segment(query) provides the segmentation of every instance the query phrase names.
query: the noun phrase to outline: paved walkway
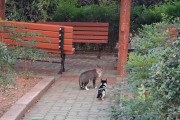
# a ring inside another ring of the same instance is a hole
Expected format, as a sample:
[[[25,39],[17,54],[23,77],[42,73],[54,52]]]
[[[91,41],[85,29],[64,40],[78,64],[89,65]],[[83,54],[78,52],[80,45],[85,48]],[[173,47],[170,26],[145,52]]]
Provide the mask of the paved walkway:
[[[97,64],[101,66],[104,70],[102,78],[108,78],[108,87],[111,88],[114,84],[116,80],[116,71],[114,70],[115,58],[112,56],[104,56],[100,59],[98,59],[94,56],[72,55],[74,56],[68,56],[66,60],[66,72],[62,75],[58,77],[57,73],[59,69],[60,65],[56,63],[38,62],[34,63],[30,69],[37,72],[42,74],[51,76],[56,75],[57,79],[51,87],[42,97],[25,115],[21,120],[110,120],[107,116],[109,114],[105,111],[112,105],[113,101],[110,97],[110,90],[108,90],[105,100],[101,101],[96,98],[97,93],[97,89],[92,89],[92,83],[89,84],[90,90],[88,91],[84,90],[80,90],[78,82],[79,75],[84,71],[91,69],[94,69]],[[97,81],[97,87],[101,83],[99,78]]]

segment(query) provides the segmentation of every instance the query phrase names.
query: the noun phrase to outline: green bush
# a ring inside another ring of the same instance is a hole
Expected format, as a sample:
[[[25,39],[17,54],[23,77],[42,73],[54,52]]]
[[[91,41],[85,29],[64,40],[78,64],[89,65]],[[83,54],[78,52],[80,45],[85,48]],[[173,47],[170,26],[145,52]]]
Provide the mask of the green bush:
[[[167,29],[174,27],[180,28],[179,20],[178,18],[178,23],[173,23],[173,25],[166,22],[163,22],[150,25],[144,25],[142,29],[139,31],[139,35],[134,39],[134,45],[136,49],[134,52],[129,54],[129,58],[127,68],[129,79],[128,81],[129,85],[129,90],[134,93],[134,99],[128,98],[118,101],[121,103],[121,107],[112,106],[111,111],[111,118],[117,120],[121,119],[134,120],[158,120],[165,119],[169,120],[174,119],[180,119],[180,91],[179,93],[180,87],[180,38],[170,38],[169,35],[170,34]]]
[[[174,18],[179,17],[180,17],[180,2],[176,2],[172,3],[170,5],[170,3],[166,5],[164,5],[165,13],[166,14],[169,16],[173,16]]]
[[[106,3],[101,2],[100,6],[94,5],[89,5],[80,7],[76,7],[78,6],[77,2],[63,1],[65,2],[60,1],[57,10],[55,11],[53,16],[52,19],[53,21],[62,22],[106,22],[110,24],[109,33],[109,42],[106,48],[113,49],[115,45],[118,40],[119,19],[119,5],[111,3],[112,4]],[[86,47],[84,48],[97,49],[98,46],[94,45],[96,46],[90,44],[90,47]],[[76,47],[80,47],[81,49],[81,45]]]
[[[144,6],[136,6],[132,8],[131,13],[131,21],[132,19],[131,23],[132,23],[131,29],[136,30],[142,26],[140,25],[142,25],[149,24],[147,25],[154,23],[159,22],[161,21],[161,17],[162,9],[161,11],[160,7],[154,6],[156,7],[150,7],[148,8]]]
[[[5,87],[9,84],[14,84],[12,85],[16,84],[13,82],[15,81],[14,74],[12,72],[12,65],[15,61],[15,60],[12,56],[11,54],[12,50],[8,49],[6,45],[5,44],[0,42],[0,86],[0,90],[2,90],[1,88],[4,88],[2,89],[7,88]]]
[[[107,22],[110,24],[109,33],[109,42],[106,48],[110,48],[112,50],[118,40],[119,30],[119,20],[120,4],[116,2],[111,3],[111,4],[107,2],[101,1],[99,6],[95,5],[88,5],[79,7],[77,1],[68,1],[62,0],[59,4],[57,9],[54,13],[52,20],[54,21],[69,22]],[[163,4],[159,4],[152,6],[147,7],[140,5],[142,6],[133,6],[131,9],[131,32],[133,31],[137,32],[137,29],[142,27],[142,25],[150,25],[150,24],[159,22],[163,20],[163,15],[172,16],[174,17],[179,16],[179,7],[178,7],[180,2],[166,2]],[[86,47],[84,48],[88,48],[90,47]]]
[[[141,28],[141,25],[147,25],[145,24],[149,25],[153,23],[157,23],[158,22],[163,21],[163,14],[167,15],[168,16],[173,18],[180,17],[180,2],[164,2],[166,3],[162,3],[147,7],[143,6],[136,6],[132,7],[131,14],[131,30],[135,30],[135,31],[139,28]]]
[[[25,0],[27,1],[21,0],[6,0],[6,19],[10,20],[19,21],[33,22],[40,21],[44,20],[51,19],[51,15],[57,7],[57,2],[61,0]]]

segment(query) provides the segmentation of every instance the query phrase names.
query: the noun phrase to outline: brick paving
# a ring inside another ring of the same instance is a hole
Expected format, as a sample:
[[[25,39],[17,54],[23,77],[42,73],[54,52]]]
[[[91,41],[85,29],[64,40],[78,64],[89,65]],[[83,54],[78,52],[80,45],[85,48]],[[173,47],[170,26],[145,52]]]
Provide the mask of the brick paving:
[[[105,100],[101,101],[96,98],[97,93],[97,89],[92,89],[92,83],[89,84],[90,90],[86,91],[87,90],[80,90],[78,82],[79,76],[82,72],[90,69],[94,69],[97,64],[103,67],[103,71],[102,78],[108,78],[108,87],[110,90],[116,81],[116,70],[114,70],[115,61],[115,57],[111,56],[104,56],[103,55],[101,59],[97,59],[96,56],[75,55],[66,57],[66,72],[61,75],[57,75],[58,69],[59,71],[60,64],[56,63],[40,62],[36,62],[31,65],[30,70],[35,72],[39,74],[50,76],[56,76],[56,81],[50,88],[31,109],[30,108],[21,120],[109,120],[108,115],[106,111],[113,103],[113,99],[109,98],[111,93],[109,89],[107,93]],[[100,83],[100,77],[97,81],[97,87]],[[21,62],[16,66],[21,67]]]

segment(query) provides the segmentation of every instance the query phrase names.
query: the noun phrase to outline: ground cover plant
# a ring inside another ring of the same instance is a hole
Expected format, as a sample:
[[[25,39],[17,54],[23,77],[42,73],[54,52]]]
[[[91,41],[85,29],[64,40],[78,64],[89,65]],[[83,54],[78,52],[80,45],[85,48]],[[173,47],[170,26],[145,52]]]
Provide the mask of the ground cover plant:
[[[5,23],[5,24],[1,22],[1,26],[0,27],[1,31],[5,34],[8,34],[8,37],[18,45],[9,47],[8,48],[7,44],[0,42],[0,81],[0,86],[5,86],[0,88],[7,88],[5,87],[9,84],[11,84],[15,85],[14,82],[16,77],[16,73],[13,69],[13,66],[18,59],[23,59],[24,61],[23,75],[28,77],[28,67],[30,63],[38,59],[41,59],[45,54],[45,52],[41,50],[34,47],[35,45],[39,43],[36,38],[32,37],[35,36],[37,36],[46,37],[41,34],[36,32],[27,32],[23,30],[27,28],[25,26],[17,25],[19,24],[12,25],[8,23]],[[1,41],[8,40],[2,37],[1,37]],[[27,37],[31,38],[29,40],[25,40],[25,38],[29,38]]]
[[[124,94],[125,99],[121,100],[117,100],[118,105],[112,106],[110,114],[111,118],[117,120],[125,119],[126,120],[163,120],[161,119],[171,120],[180,119],[180,83],[179,85],[180,79],[180,36],[171,37],[176,33],[171,33],[172,28],[180,28],[179,19],[178,17],[177,21],[179,22],[174,22],[171,24],[168,22],[155,23],[151,25],[144,25],[142,29],[139,30],[139,34],[134,39],[134,45],[136,49],[135,51],[129,54],[129,58],[127,66],[128,75],[129,79],[128,78],[129,88],[127,85],[127,89],[134,94],[135,98],[130,98]]]

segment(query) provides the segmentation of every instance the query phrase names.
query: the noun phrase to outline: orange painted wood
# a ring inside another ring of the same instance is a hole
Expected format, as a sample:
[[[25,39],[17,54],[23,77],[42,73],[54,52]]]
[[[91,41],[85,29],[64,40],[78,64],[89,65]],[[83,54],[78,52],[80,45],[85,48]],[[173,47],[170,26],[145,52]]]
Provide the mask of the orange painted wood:
[[[4,23],[8,23],[13,24],[19,26],[20,25],[21,26],[25,26],[26,29],[38,30],[53,31],[59,31],[60,27],[64,27],[63,26],[57,25],[53,25],[43,24],[31,23],[23,22],[9,21],[4,21]],[[73,32],[73,27],[66,26],[64,30],[66,32]]]
[[[95,27],[100,26],[98,27],[106,26],[106,27],[110,25],[107,23],[99,23],[85,22],[40,22],[38,23],[47,24],[59,25],[70,26],[82,26],[86,27],[93,26],[97,26]]]
[[[56,38],[59,39],[59,32],[51,32],[51,31],[39,31],[37,33],[41,33],[42,34],[42,36],[45,36],[49,38]],[[73,38],[73,33],[64,33],[64,39],[72,39]],[[8,33],[1,34],[4,38],[9,38],[9,34]],[[31,31],[31,30],[25,30],[28,31],[27,33],[34,32],[34,31]],[[39,36],[39,35],[36,35]],[[34,37],[36,37],[34,36]],[[36,32],[35,32],[36,33]]]
[[[107,35],[108,37],[108,32],[103,32],[97,31],[93,32],[95,31],[74,31],[73,34],[76,35],[98,35],[102,36],[105,35],[106,36]]]
[[[107,43],[108,41],[108,30],[109,24],[107,23],[95,23],[79,22],[43,22],[41,23],[45,24],[62,25],[71,26],[75,27],[73,29],[74,33],[73,31],[73,42],[76,43],[98,43],[96,44],[103,43]]]
[[[26,41],[34,39],[37,39],[35,40],[43,43],[46,43],[59,44],[59,39],[55,38],[51,38],[47,39],[49,38],[46,39],[42,37],[28,37],[24,39]],[[71,39],[64,39],[64,44],[68,45],[72,45],[72,41],[74,40]],[[9,38],[4,38],[4,40],[12,40]],[[1,36],[1,35],[0,34],[0,36]]]
[[[108,41],[106,40],[73,40],[73,43],[98,43],[96,44],[103,43],[108,43]]]
[[[37,43],[35,46],[35,47],[44,49],[48,49],[59,50],[59,44],[45,43]],[[1,41],[4,43],[12,45],[17,45],[18,44],[22,46],[26,46],[24,45],[29,44],[25,41],[23,42],[19,42],[6,39],[7,40]],[[64,45],[63,49],[64,47],[64,50],[72,51],[73,47],[72,49],[72,45]]]
[[[0,0],[0,17],[1,19],[5,19],[5,0]]]
[[[51,44],[45,43],[42,43],[38,44],[34,47],[45,49],[50,49],[59,50],[59,45],[57,44]],[[64,45],[63,48],[66,52],[66,49],[68,51],[72,51],[73,48],[72,45]]]
[[[84,36],[78,35],[74,35],[74,40],[78,39],[91,40],[108,40],[108,36]]]
[[[88,31],[86,30],[93,31],[108,31],[108,28],[106,27],[74,27],[74,31],[78,31],[76,30],[81,31],[79,30],[84,31],[82,30]]]
[[[23,40],[27,40],[25,41],[29,40],[36,39],[36,41],[43,42],[44,43],[48,43],[59,44],[59,39],[57,38],[48,38],[48,36],[46,40],[44,37],[27,37]],[[72,45],[73,39],[64,39],[64,44],[71,45]]]
[[[168,38],[170,39],[177,38],[178,32],[176,28],[169,28],[168,31],[168,35],[169,33]]]
[[[34,36],[30,37],[25,37],[24,40],[27,40],[25,41],[35,39],[40,42],[51,43],[59,43],[59,37],[53,38],[47,37]],[[73,41],[72,38],[70,39],[65,37],[64,40],[64,44],[72,44]],[[5,39],[11,39],[9,35],[7,34],[9,33],[0,33],[0,36]],[[70,37],[72,37],[72,33],[71,36]]]
[[[117,70],[117,74],[118,76],[122,76],[122,77],[126,76],[126,67],[128,51],[129,36],[130,26],[130,21],[131,5],[131,0],[121,0],[121,4],[120,17],[119,34],[118,51],[118,57]]]
[[[14,42],[7,32],[3,31],[0,31],[0,35],[2,39],[0,39],[0,41],[1,41],[5,43],[9,45],[7,46],[17,45],[24,46],[28,45],[28,41],[34,39],[35,39],[38,41],[34,47],[39,48],[45,50],[49,52],[56,53],[60,53],[59,46],[59,28],[62,26],[56,25],[50,25],[33,23],[15,22],[11,21],[7,21],[7,22],[0,23],[1,25],[4,24],[9,24],[14,25],[14,23],[16,27],[15,28],[9,27],[9,29],[14,29],[18,31],[19,32],[29,32],[27,33],[33,32],[33,33],[35,32],[43,34],[43,35],[47,37],[39,36],[33,36],[25,37],[23,42],[19,42],[14,40]],[[64,47],[63,45],[64,53],[67,54],[73,54],[75,50],[73,47],[72,43],[74,42],[72,41],[73,35],[73,27],[63,26],[65,31],[64,32]],[[25,25],[27,27],[20,27],[18,26],[23,26]]]

